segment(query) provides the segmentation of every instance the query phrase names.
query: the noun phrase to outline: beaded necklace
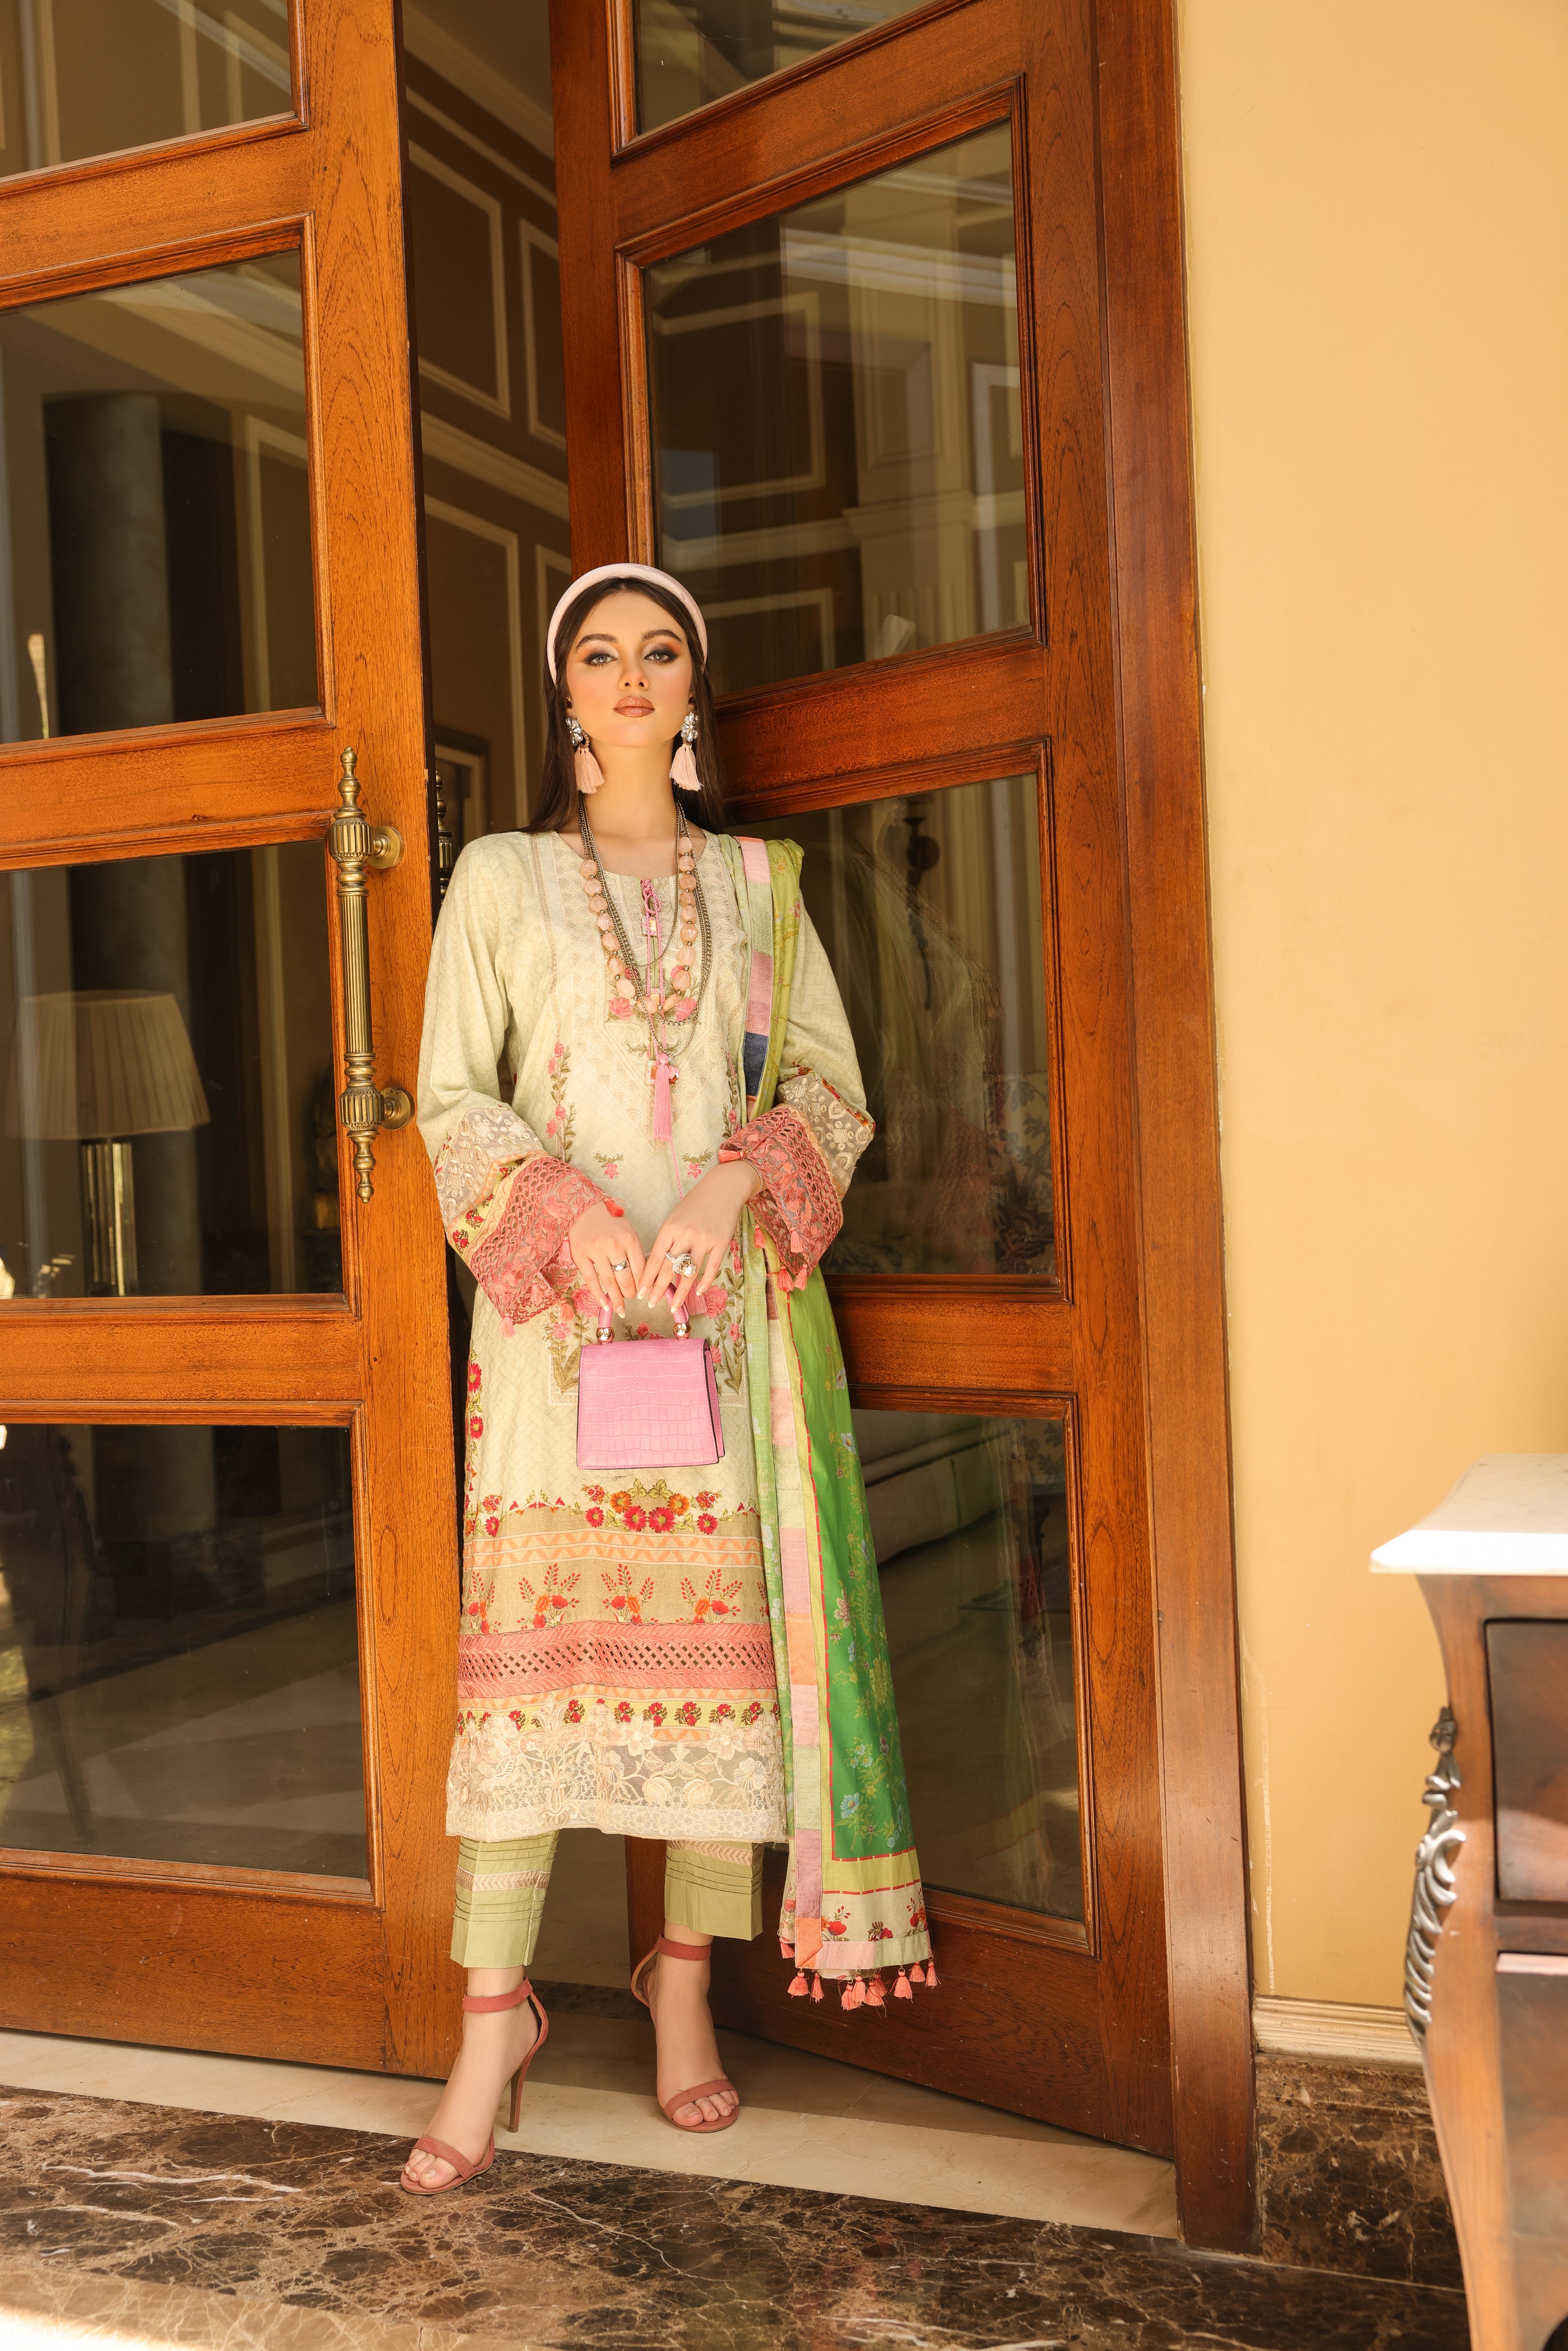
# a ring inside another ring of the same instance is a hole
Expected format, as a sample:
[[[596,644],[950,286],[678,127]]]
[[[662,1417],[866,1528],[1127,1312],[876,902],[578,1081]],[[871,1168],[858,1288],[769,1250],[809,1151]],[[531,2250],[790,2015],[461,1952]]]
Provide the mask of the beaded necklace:
[[[651,879],[641,883],[642,925],[646,944],[645,967],[640,969],[602,866],[585,804],[579,804],[584,855],[579,864],[587,901],[598,928],[609,971],[611,1014],[622,1019],[641,1011],[647,1024],[650,1056],[647,1073],[653,1089],[653,1135],[659,1142],[672,1139],[670,1086],[680,1074],[670,1056],[667,1023],[694,1023],[706,988],[712,961],[710,921],[685,812],[676,803],[676,907],[670,932],[676,954],[667,974],[663,968],[668,945],[661,936],[657,895]],[[700,963],[695,952],[700,935]]]

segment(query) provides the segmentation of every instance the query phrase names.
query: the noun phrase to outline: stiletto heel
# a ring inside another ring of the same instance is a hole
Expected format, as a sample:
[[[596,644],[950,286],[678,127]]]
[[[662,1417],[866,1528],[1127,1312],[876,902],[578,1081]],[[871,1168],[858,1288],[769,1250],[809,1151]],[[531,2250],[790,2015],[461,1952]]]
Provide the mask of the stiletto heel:
[[[533,2009],[538,2027],[534,2043],[510,2079],[509,2131],[515,2133],[518,2127],[524,2083],[532,2063],[548,2038],[549,2018],[527,1976],[512,1992],[478,1996],[465,1995],[462,2005],[466,2012],[490,2012],[515,2009],[528,2002]],[[431,2185],[410,2182],[405,2177],[399,2179],[404,2192],[419,2195],[438,2195],[482,2175],[494,2164],[496,2150],[493,2128],[482,2156],[472,2161],[448,2143],[426,2135],[416,2142],[413,2151],[430,2153],[452,2166],[455,2176],[447,2182]]]
[[[675,2128],[695,2134],[711,2133],[729,2127],[739,2117],[740,2103],[733,2084],[722,2076],[660,2101],[662,2111]],[[695,1961],[709,1958],[711,1946],[686,1946],[661,1937],[632,1971],[630,1987],[634,1996],[652,2012],[651,1998],[644,1987],[648,1973],[661,1956]],[[728,2115],[687,2124],[676,2121],[676,2109],[724,2090],[737,2096],[737,2105]]]

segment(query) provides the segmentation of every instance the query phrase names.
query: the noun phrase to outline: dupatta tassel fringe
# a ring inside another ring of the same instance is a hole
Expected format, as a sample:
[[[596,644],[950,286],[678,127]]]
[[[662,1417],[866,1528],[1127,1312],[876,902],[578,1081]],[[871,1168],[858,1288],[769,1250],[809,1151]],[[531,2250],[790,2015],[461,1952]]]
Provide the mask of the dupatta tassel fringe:
[[[898,1971],[897,1980],[894,1988],[894,1999],[913,2000],[913,1995],[906,1970],[901,1968]]]
[[[807,1998],[809,1990],[805,1972],[797,1972],[789,1987],[789,1996]]]

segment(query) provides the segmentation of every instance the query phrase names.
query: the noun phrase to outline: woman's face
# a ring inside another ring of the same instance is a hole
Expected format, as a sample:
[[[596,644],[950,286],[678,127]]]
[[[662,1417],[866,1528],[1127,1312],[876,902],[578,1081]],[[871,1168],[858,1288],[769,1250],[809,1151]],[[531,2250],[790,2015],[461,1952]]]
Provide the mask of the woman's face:
[[[608,594],[589,611],[568,655],[563,677],[570,708],[595,747],[641,749],[668,744],[678,732],[691,702],[694,667],[685,634],[673,617],[649,596],[629,589]]]

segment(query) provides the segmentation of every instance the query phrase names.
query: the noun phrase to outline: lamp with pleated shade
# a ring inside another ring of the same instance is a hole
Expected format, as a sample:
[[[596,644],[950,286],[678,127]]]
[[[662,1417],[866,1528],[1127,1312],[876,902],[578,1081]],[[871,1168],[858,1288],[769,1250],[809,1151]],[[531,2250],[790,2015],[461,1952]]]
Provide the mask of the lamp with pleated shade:
[[[28,996],[21,1005],[8,1089],[7,1131],[28,1140],[75,1140],[79,1143],[90,1290],[97,1294],[130,1294],[138,1288],[131,1137],[188,1131],[210,1123],[210,1113],[183,1017],[172,994],[131,990],[89,990]]]

